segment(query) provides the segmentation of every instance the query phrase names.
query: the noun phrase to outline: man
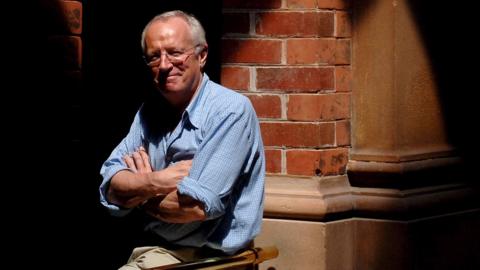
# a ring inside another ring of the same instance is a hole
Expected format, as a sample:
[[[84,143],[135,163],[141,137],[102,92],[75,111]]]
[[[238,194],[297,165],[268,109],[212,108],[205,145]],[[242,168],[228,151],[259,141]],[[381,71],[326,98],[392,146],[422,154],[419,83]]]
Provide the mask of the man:
[[[244,96],[210,81],[203,71],[207,58],[208,48],[203,28],[196,18],[181,11],[172,11],[156,16],[147,24],[142,34],[142,46],[146,62],[150,68],[157,94],[143,103],[135,117],[129,132],[104,163],[101,172],[104,179],[100,187],[101,201],[114,215],[125,215],[135,207],[139,207],[151,216],[151,220],[146,226],[146,230],[158,236],[159,247],[139,247],[134,250],[127,264],[120,269],[139,269],[158,266],[203,257],[209,254],[232,254],[246,247],[259,232],[263,211],[264,175],[264,152],[257,118],[249,100]]]

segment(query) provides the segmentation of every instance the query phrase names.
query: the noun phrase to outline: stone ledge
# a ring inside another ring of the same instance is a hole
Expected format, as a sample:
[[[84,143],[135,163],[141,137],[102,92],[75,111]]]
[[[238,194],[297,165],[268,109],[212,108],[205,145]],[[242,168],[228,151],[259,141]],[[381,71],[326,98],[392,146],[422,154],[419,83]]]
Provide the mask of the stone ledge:
[[[463,160],[459,157],[440,157],[438,158],[410,161],[388,162],[349,160],[347,166],[347,170],[350,183],[354,186],[364,187],[408,189],[428,186],[446,184],[465,180],[462,175],[463,171]]]
[[[266,179],[266,185],[265,216],[271,217],[294,218],[310,220],[320,220],[330,213],[346,212],[352,210],[352,198],[350,186],[346,176],[341,176],[321,178],[315,177],[311,178],[295,177],[268,176]]]
[[[266,183],[264,217],[308,220],[326,220],[336,216],[347,217],[358,217],[381,218],[400,220],[405,220],[443,214],[470,209],[480,209],[480,201],[476,199],[480,194],[480,190],[464,183],[447,184],[402,190],[398,189],[382,188],[351,187],[348,180],[347,176],[321,177],[314,177],[310,178],[286,176],[267,176]]]

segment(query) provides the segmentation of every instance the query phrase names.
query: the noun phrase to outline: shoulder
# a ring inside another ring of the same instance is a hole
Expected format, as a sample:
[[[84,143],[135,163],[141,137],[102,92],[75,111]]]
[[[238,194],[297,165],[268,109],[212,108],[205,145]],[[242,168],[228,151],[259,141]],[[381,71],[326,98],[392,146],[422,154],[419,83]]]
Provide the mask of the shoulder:
[[[244,95],[233,90],[225,87],[210,80],[207,85],[209,89],[209,94],[207,100],[208,105],[209,109],[214,110],[218,112],[231,113],[248,113],[253,112],[253,108],[251,103],[249,99]]]

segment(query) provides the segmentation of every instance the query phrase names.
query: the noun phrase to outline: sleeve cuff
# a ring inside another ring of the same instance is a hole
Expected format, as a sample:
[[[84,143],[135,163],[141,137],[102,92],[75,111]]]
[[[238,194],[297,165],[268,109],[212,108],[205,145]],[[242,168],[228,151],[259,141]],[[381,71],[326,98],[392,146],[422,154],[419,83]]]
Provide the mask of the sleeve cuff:
[[[100,193],[100,201],[102,205],[106,207],[110,214],[114,216],[124,216],[131,212],[133,210],[131,209],[126,209],[114,204],[111,204],[107,199],[107,191],[110,184],[110,182],[112,178],[118,171],[125,170],[126,168],[122,166],[118,165],[117,166],[113,166],[109,168],[103,173],[102,173],[104,177],[103,181],[101,184],[99,189]]]
[[[224,214],[225,210],[225,206],[220,199],[217,194],[216,194],[206,187],[202,185],[196,180],[190,177],[186,177],[177,185],[177,189],[180,194],[189,196],[198,201],[203,202],[205,209],[204,208],[207,219],[213,219],[218,217]]]
[[[122,208],[116,205],[110,203],[102,197],[101,200],[102,205],[106,207],[109,213],[113,216],[121,217],[126,215],[131,212],[133,208],[131,209]]]

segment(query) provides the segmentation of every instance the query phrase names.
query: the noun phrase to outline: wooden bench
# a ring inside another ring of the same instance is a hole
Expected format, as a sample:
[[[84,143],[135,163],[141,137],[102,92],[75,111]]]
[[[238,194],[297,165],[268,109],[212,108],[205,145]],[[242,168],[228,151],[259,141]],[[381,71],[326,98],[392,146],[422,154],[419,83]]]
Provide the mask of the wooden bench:
[[[227,256],[207,258],[205,259],[187,262],[183,262],[166,266],[155,267],[147,269],[148,270],[182,269],[200,269],[205,270],[228,269],[232,270],[249,269],[258,269],[258,265],[264,261],[278,257],[278,249],[274,246],[270,246],[268,247],[258,247],[250,248],[238,254]]]

